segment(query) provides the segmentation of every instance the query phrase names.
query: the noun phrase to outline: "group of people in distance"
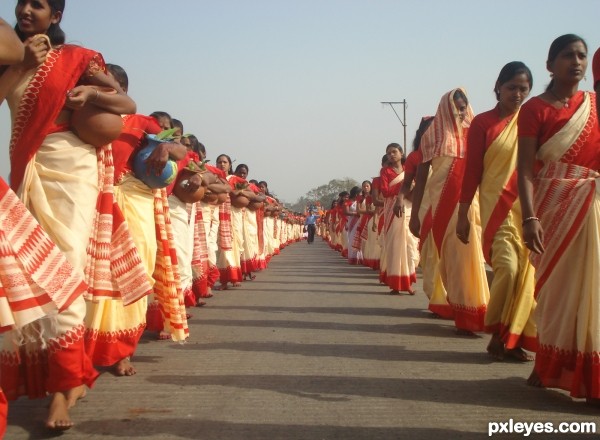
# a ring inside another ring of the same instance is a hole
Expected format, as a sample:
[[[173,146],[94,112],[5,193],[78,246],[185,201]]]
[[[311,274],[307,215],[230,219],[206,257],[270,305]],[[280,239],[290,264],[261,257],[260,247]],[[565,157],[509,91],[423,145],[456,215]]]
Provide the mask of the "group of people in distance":
[[[214,289],[225,290],[254,278],[283,247],[301,239],[303,218],[287,211],[269,191],[267,183],[247,180],[249,168],[242,163],[233,170],[233,162],[225,153],[217,157],[215,167],[207,164],[205,148],[194,135],[185,134],[182,123],[166,113],[136,114],[136,104],[128,94],[128,76],[122,67],[106,63],[99,52],[66,43],[60,24],[65,8],[65,0],[19,0],[15,6],[16,28],[0,20],[0,98],[10,106],[12,129],[10,144],[10,186],[0,178],[0,325],[2,332],[0,360],[0,438],[6,429],[7,401],[25,395],[31,398],[51,396],[46,426],[53,430],[64,430],[74,426],[69,411],[99,377],[98,366],[124,377],[137,373],[131,360],[143,331],[151,331],[157,338],[183,342],[189,337],[187,306],[202,306]]]
[[[457,334],[470,336],[479,331],[492,334],[486,350],[496,360],[536,361],[527,382],[532,386],[559,388],[594,405],[600,405],[600,367],[597,360],[600,349],[600,285],[600,198],[597,186],[600,170],[600,134],[596,92],[600,91],[600,48],[593,57],[594,91],[579,90],[588,66],[588,46],[582,38],[571,33],[556,38],[550,46],[546,66],[552,78],[542,94],[528,99],[534,83],[530,69],[522,62],[512,61],[502,67],[493,88],[497,103],[494,108],[474,116],[465,90],[457,87],[443,95],[434,116],[423,117],[413,143],[414,150],[405,159],[401,145],[394,143],[387,146],[379,176],[339,195],[321,220],[318,233],[351,264],[362,264],[379,271],[379,280],[397,294],[403,291],[414,295],[415,267],[420,266],[430,311],[437,317],[454,320]]]

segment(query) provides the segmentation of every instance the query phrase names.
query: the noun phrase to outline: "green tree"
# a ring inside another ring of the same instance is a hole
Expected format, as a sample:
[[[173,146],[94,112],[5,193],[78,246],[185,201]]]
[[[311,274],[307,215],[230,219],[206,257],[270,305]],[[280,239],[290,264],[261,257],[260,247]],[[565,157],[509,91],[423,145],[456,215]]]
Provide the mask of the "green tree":
[[[289,208],[295,211],[303,212],[306,207],[317,202],[319,202],[324,209],[328,209],[330,207],[333,200],[337,199],[339,193],[343,191],[350,191],[351,188],[355,186],[360,186],[356,180],[346,177],[342,179],[333,179],[328,183],[309,190],[306,194],[298,199],[296,203],[290,205]]]

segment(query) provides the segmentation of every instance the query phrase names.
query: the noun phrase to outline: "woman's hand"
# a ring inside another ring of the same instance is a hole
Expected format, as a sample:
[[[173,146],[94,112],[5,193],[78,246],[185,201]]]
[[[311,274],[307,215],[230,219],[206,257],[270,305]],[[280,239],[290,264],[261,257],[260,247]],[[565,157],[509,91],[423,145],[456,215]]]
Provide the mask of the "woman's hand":
[[[402,217],[402,215],[405,211],[404,205],[403,207],[402,204],[397,201],[396,201],[395,205],[394,203],[393,211],[397,218],[398,217]]]
[[[161,174],[169,158],[169,154],[171,146],[171,143],[161,143],[156,147],[148,157],[145,162],[147,165],[148,172],[158,176]]]
[[[25,70],[33,69],[44,63],[48,54],[51,49],[50,39],[45,34],[39,34],[28,38],[24,43],[25,49],[24,59],[22,65]]]
[[[462,243],[467,244],[469,243],[470,227],[471,227],[470,222],[467,216],[458,216],[456,228],[456,233],[457,237]]]
[[[75,87],[67,92],[67,97],[65,102],[65,106],[73,110],[82,108],[89,102],[93,102],[97,97],[99,92],[96,88],[89,86],[81,85]]]
[[[420,230],[421,226],[420,221],[417,215],[412,215],[410,220],[409,223],[409,228],[411,232],[415,237],[420,238]]]
[[[193,174],[188,180],[188,181],[184,187],[184,191],[190,193],[194,193],[202,186],[202,182],[203,180],[201,174]]]
[[[539,220],[535,219],[531,219],[523,224],[523,237],[525,245],[529,250],[533,252],[538,254],[542,254],[545,250],[543,245],[544,237],[543,229]]]

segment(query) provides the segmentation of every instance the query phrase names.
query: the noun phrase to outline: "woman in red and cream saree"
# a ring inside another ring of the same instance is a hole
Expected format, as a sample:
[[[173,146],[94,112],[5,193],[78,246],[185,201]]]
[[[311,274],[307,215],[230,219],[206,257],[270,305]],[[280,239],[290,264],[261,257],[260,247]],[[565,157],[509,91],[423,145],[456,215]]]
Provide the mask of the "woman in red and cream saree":
[[[241,286],[242,274],[240,262],[240,244],[239,240],[243,238],[238,231],[237,234],[234,230],[232,215],[231,197],[228,195],[227,201],[219,205],[219,220],[217,265],[220,273],[220,290],[226,290],[229,282],[234,287]],[[222,154],[217,157],[216,162],[217,168],[221,169],[227,177],[228,183],[231,176],[231,160],[227,154]]]
[[[103,58],[99,53],[81,47],[51,42],[44,36],[33,37],[50,28],[36,28],[58,24],[63,10],[55,10],[45,1],[38,13],[47,14],[44,20],[17,24],[24,38],[35,37],[27,42],[27,55],[22,66],[16,69],[9,68],[0,79],[3,90],[8,90],[7,100],[11,109],[13,127],[10,148],[11,170],[11,185],[42,227],[56,244],[76,271],[86,278],[88,286],[87,298],[121,296],[126,302],[132,302],[148,294],[150,290],[134,244],[113,197],[112,189],[113,179],[111,144],[98,148],[85,143],[70,130],[70,108],[93,106],[113,114],[132,113],[136,106],[106,74]],[[84,319],[86,308],[84,297],[80,295],[24,349],[15,344],[13,338],[5,337],[1,356],[2,380],[5,391],[12,389],[11,399],[23,394],[35,398],[54,393],[47,422],[48,428],[67,429],[73,425],[67,411],[94,381],[98,375],[84,349]],[[104,93],[95,87],[111,87],[116,93]],[[26,4],[18,3],[16,11],[17,18]],[[111,264],[118,260],[122,265]]]
[[[346,237],[347,249],[347,255],[348,263],[352,265],[362,264],[362,252],[360,251],[360,247],[356,248],[354,247],[357,233],[360,222],[360,216],[358,209],[359,202],[357,199],[360,189],[359,187],[353,187],[350,193],[349,200],[347,200],[344,206],[344,215],[347,219],[346,226],[344,233]]]
[[[364,200],[364,205],[365,204],[363,217],[364,225],[361,231],[363,258],[363,264],[368,267],[374,270],[379,270],[379,262],[381,250],[377,238],[377,221],[378,217],[377,212],[377,208],[374,203],[374,195],[375,179],[379,180],[379,176],[370,181],[369,192]]]
[[[465,133],[472,119],[473,115],[463,89],[454,89],[442,97],[432,124],[423,134],[420,146],[424,163],[431,162],[432,171],[427,180],[429,199],[431,203],[431,235],[439,256],[439,268],[441,278],[447,293],[447,299],[454,313],[455,325],[459,334],[471,334],[484,329],[484,319],[489,293],[482,251],[480,243],[481,238],[478,204],[473,204],[470,210],[471,230],[467,245],[460,242],[456,235],[456,227],[459,195],[465,168]],[[429,220],[425,218],[424,224]]]
[[[598,190],[600,162],[600,134],[596,112],[596,97],[594,93],[577,91],[587,66],[587,46],[579,36],[568,34],[555,39],[550,49],[547,64],[548,70],[554,74],[546,92],[532,99],[522,107],[518,120],[519,140],[518,170],[519,174],[519,191],[523,212],[523,234],[526,245],[532,251],[531,260],[536,269],[535,290],[538,303],[536,313],[539,346],[536,356],[534,370],[528,381],[530,385],[560,388],[569,392],[571,396],[585,398],[592,404],[600,403],[600,365],[598,361],[600,350],[600,272],[597,267],[600,256],[600,198]]]
[[[471,123],[468,134],[466,171],[461,194],[457,232],[459,238],[469,236],[468,209],[478,188],[482,228],[483,255],[494,271],[490,289],[490,299],[485,317],[485,331],[493,334],[486,351],[500,361],[506,355],[521,361],[532,360],[523,349],[535,351],[537,347],[536,330],[533,314],[535,308],[534,291],[534,270],[529,261],[529,251],[523,244],[520,225],[522,221],[521,208],[518,198],[516,167],[517,155],[517,119],[520,105],[528,96],[532,81],[530,70],[522,62],[512,62],[502,68],[495,87],[498,104],[494,109],[476,116]]]
[[[393,143],[387,146],[386,152],[388,156],[388,166],[382,168],[380,174],[380,191],[384,199],[383,215],[384,219],[382,261],[380,280],[391,288],[390,294],[398,294],[401,290],[413,295],[412,284],[417,281],[413,256],[409,254],[408,225],[404,212],[402,197],[398,198],[403,183],[404,173],[403,165],[401,163],[403,153],[401,147],[397,144]]]
[[[439,270],[439,255],[431,232],[432,220],[431,204],[429,199],[430,173],[430,163],[423,163],[423,158],[420,147],[422,137],[433,121],[432,116],[422,118],[413,143],[414,150],[407,158],[405,170],[406,175],[402,190],[405,198],[411,198],[411,216],[409,220],[409,228],[412,235],[418,239],[419,264],[421,271],[423,291],[429,299],[428,309],[437,317],[447,319],[453,319],[454,313],[447,300],[447,294],[442,282]]]
[[[124,127],[120,137],[112,143],[116,181],[114,189],[115,199],[125,218],[143,265],[148,283],[153,287],[153,293],[127,305],[121,298],[97,298],[87,302],[86,325],[86,349],[95,366],[112,367],[115,375],[128,376],[136,373],[131,360],[143,331],[147,329],[158,333],[166,327],[174,341],[181,341],[187,338],[187,327],[184,323],[185,311],[178,298],[182,293],[178,286],[163,280],[176,277],[177,267],[176,261],[171,261],[171,255],[174,251],[174,243],[169,241],[167,234],[172,236],[166,189],[150,189],[132,173],[132,158],[144,145],[143,139],[146,134],[156,134],[162,130],[153,117],[137,114],[123,116]],[[166,324],[162,311],[166,311],[169,319]]]
[[[27,342],[30,338],[34,340],[40,332],[54,325],[58,313],[64,310],[87,290],[82,274],[74,270],[63,255],[35,220],[25,206],[16,196],[3,179],[0,179],[0,273],[0,331],[11,343],[16,344],[14,353],[3,351],[2,356],[14,356],[8,359],[12,365],[3,367],[1,382],[9,399],[14,399],[19,396],[18,384],[9,380],[19,376],[19,370],[21,356],[27,357],[31,354],[28,349],[35,344]],[[66,351],[59,350],[60,339],[50,339],[47,343],[53,347],[48,353],[48,365],[54,368],[62,363],[62,357],[69,357]],[[0,438],[4,435],[6,424],[6,399],[0,388],[0,399],[3,409],[0,413]],[[38,388],[29,386],[28,392],[34,396],[45,395],[46,389],[40,383]],[[57,374],[66,375],[67,371],[59,371],[49,376],[53,386],[57,385]],[[27,378],[35,381],[37,375],[33,374]]]
[[[368,232],[367,225],[372,218],[373,217],[374,209],[371,196],[371,181],[367,180],[362,182],[362,186],[361,194],[357,197],[358,211],[360,218],[359,223],[352,246],[356,250],[361,252],[361,264],[365,266],[369,267],[365,259],[365,251],[367,247]]]

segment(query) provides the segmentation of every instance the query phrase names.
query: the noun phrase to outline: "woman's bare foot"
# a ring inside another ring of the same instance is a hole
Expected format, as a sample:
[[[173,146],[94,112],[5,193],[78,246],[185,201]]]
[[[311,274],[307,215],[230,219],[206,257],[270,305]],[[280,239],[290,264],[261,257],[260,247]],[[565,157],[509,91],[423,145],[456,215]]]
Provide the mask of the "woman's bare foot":
[[[53,430],[66,430],[71,428],[74,424],[71,419],[68,410],[69,408],[66,395],[61,392],[56,392],[53,396],[50,405],[48,415],[46,422],[46,427]]]
[[[400,291],[398,290],[392,290],[388,293],[391,295],[399,295],[400,293]]]
[[[499,361],[503,361],[505,352],[505,346],[503,342],[498,334],[494,333],[491,338],[486,350],[490,356]]]
[[[196,303],[196,307],[202,307],[206,305],[207,304],[206,301],[202,300],[203,299],[198,299]]]
[[[239,282],[234,282],[233,284],[232,282],[232,287],[240,287],[241,285],[241,283]]]
[[[85,385],[80,385],[76,387],[69,390],[65,393],[67,399],[68,409],[74,407],[79,399],[81,399],[85,397],[87,393]]]
[[[171,337],[170,333],[164,331],[160,331],[157,339],[160,340],[170,340],[171,338]]]
[[[136,371],[129,357],[126,357],[115,364],[113,367],[115,375],[120,376],[131,376],[136,374]]]
[[[513,349],[507,350],[505,352],[506,356],[510,357],[512,359],[516,360],[520,362],[529,362],[534,360],[534,356],[530,355],[524,350],[520,347],[518,347]]]
[[[407,290],[407,293],[410,295],[415,295],[416,293],[416,291],[412,289],[408,289],[410,290]]]
[[[46,427],[53,430],[58,430],[58,431],[70,429],[74,424],[69,415],[69,409],[75,406],[78,400],[86,396],[86,390],[84,385],[80,385],[65,392],[56,392],[53,396],[49,408],[48,417],[46,421]]]
[[[533,369],[528,379],[527,380],[527,385],[540,388],[544,387],[540,378],[535,369]]]
[[[228,286],[226,282],[225,284],[221,284],[218,286],[214,286],[214,290],[217,291],[223,291],[228,290]]]

